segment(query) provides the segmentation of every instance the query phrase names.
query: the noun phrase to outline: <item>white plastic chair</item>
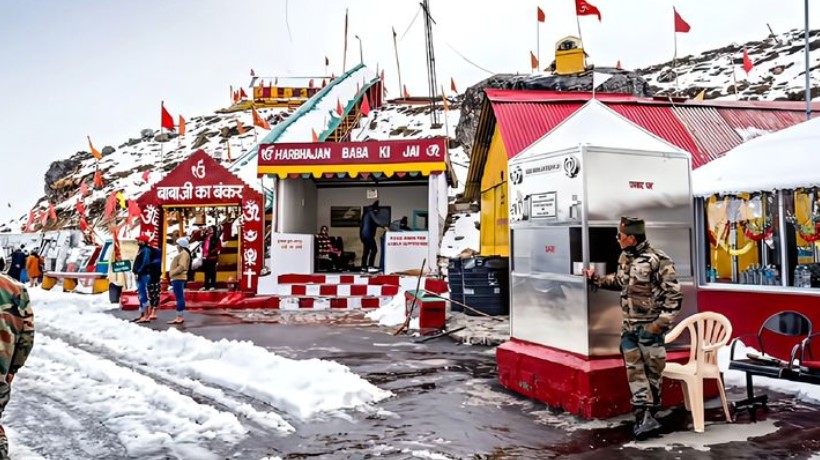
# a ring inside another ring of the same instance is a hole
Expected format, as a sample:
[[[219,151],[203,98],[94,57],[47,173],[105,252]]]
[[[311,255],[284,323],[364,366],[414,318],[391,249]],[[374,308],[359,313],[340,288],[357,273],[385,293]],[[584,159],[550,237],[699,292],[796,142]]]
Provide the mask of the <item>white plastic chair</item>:
[[[688,329],[691,341],[689,361],[685,364],[667,363],[663,372],[663,377],[681,381],[686,409],[692,412],[694,431],[699,433],[704,432],[704,412],[703,379],[716,379],[718,384],[721,399],[727,422],[731,423],[731,417],[729,411],[724,387],[717,361],[717,351],[728,343],[733,329],[728,318],[718,313],[710,312],[702,312],[686,318],[668,333],[665,340],[667,344],[677,339],[683,331]]]

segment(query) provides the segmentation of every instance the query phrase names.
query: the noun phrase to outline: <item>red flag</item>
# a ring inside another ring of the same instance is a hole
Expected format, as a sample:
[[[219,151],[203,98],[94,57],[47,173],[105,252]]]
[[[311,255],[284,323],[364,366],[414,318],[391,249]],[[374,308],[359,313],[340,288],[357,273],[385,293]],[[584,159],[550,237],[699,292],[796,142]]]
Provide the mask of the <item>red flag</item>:
[[[343,109],[340,102],[339,98],[337,96],[337,106],[336,111],[339,117],[340,115],[340,118],[343,114]]]
[[[596,15],[601,22],[601,14],[597,7],[593,6],[585,0],[575,0],[576,6],[576,16],[589,15]]]
[[[322,79],[322,86],[320,87],[325,88],[327,84],[327,83],[325,79]]]
[[[186,122],[182,115],[179,115],[179,136],[184,136],[186,131]]]
[[[406,85],[403,85],[403,97],[406,99],[410,98],[409,92],[407,90]]]
[[[310,89],[314,88],[315,83],[313,78],[312,77],[309,81],[308,86]]]
[[[142,175],[142,178],[144,182],[148,182],[149,180],[151,170],[145,170]]]
[[[364,94],[361,104],[360,109],[361,114],[365,117],[369,115],[370,109],[369,101],[367,95],[368,94]]]
[[[531,63],[531,69],[533,70],[537,70],[539,67],[539,62],[536,56],[531,52],[530,51]]]
[[[743,68],[747,74],[748,75],[754,67],[753,63],[750,58],[745,48],[743,51]]]
[[[255,108],[256,107],[252,107],[252,111],[253,121],[254,126],[257,126],[264,129],[270,130],[271,128],[269,123],[259,115]]]
[[[92,155],[98,160],[102,159],[102,156],[100,152],[95,148],[94,147],[91,141],[90,136],[87,136],[88,142]]]
[[[80,193],[82,197],[89,195],[89,190],[87,184],[83,181],[80,186]]]
[[[311,129],[312,135],[312,142],[316,143],[319,142],[317,133],[316,133],[315,129]]]
[[[129,200],[128,205],[128,216],[126,220],[129,225],[133,225],[134,221],[138,221],[141,215],[140,209],[135,200]]]
[[[452,92],[457,94],[458,92],[456,85],[453,78],[451,76],[451,90]]]
[[[94,186],[97,188],[102,188],[104,185],[101,174],[99,170],[98,169],[95,173],[94,178]]]
[[[109,219],[114,213],[116,209],[118,203],[117,196],[117,192],[115,191],[110,194],[106,202],[104,214],[104,219]]]
[[[53,203],[49,203],[48,212],[49,218],[55,221],[56,222],[57,220],[56,209]]]
[[[543,23],[544,23],[546,18],[545,15],[544,11],[539,7],[537,9],[537,21]]]
[[[616,69],[621,70],[622,70],[622,67],[621,62],[619,59],[616,64]]]
[[[240,99],[247,99],[248,97],[246,93],[243,88],[240,88],[240,95],[239,93]]]
[[[689,24],[681,17],[673,6],[674,18],[674,31],[677,33],[688,33],[691,28]]]
[[[42,210],[42,211],[40,215],[40,220],[42,228],[43,231],[46,225],[47,225],[48,219],[48,214],[47,210]]]
[[[78,200],[76,204],[75,203],[75,207],[78,213],[79,214],[83,216],[86,214],[86,209],[82,201]]]
[[[161,127],[172,131],[175,129],[174,120],[170,113],[166,110],[164,106],[164,102],[161,102]]]
[[[329,66],[329,59],[326,55],[325,58],[325,66]]]
[[[86,232],[88,229],[88,225],[86,220],[85,217],[81,216],[80,219],[79,223],[79,227],[81,231]]]
[[[241,134],[245,134],[245,130],[242,123],[237,119],[236,121],[237,129],[238,132],[241,136]]]

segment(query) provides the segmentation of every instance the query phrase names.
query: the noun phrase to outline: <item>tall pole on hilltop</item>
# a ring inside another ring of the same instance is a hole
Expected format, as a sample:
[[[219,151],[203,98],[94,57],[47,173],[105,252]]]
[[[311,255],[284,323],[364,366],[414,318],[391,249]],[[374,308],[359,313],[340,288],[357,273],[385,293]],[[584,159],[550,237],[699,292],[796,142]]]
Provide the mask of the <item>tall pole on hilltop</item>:
[[[675,75],[675,92],[679,91],[678,75],[677,64],[677,31],[676,27],[673,27],[674,43],[673,67]],[[673,14],[676,14],[674,7],[673,8]]]
[[[398,78],[398,82],[399,88],[397,94],[402,95],[403,88],[402,83],[398,51],[397,46],[397,35],[394,27],[392,30],[393,36],[394,49],[397,67]]]
[[[809,0],[804,0],[804,5],[805,25],[804,23],[805,31],[804,30],[805,38],[805,88],[806,108],[807,120],[811,120],[811,101],[810,70],[810,52],[809,35],[810,37],[809,28]]]
[[[435,59],[432,32],[432,26],[435,22],[431,16],[429,8],[429,0],[423,0],[421,4],[425,17],[426,43],[427,66],[428,74],[428,88],[431,101],[431,123],[433,126],[438,125],[438,117],[436,109],[437,89]]]
[[[357,39],[359,43],[360,55],[360,64],[363,64],[363,52],[362,41],[359,35],[354,35],[355,39]]]
[[[348,25],[348,9],[346,8],[345,20],[344,35],[344,44],[343,65],[343,69],[342,73],[346,72],[346,61],[347,47]]]
[[[536,46],[537,54],[537,58],[540,66],[541,61],[540,52],[540,22],[537,17],[536,25],[537,23],[537,35],[536,33],[537,41],[537,48]]]

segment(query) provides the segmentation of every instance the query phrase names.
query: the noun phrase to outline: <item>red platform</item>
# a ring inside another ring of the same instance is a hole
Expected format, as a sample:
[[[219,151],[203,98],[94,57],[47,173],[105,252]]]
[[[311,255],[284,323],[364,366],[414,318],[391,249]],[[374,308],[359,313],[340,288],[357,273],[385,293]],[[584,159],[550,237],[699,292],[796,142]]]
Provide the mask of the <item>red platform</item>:
[[[496,353],[499,381],[505,388],[586,419],[611,417],[631,412],[630,396],[624,364],[620,356],[593,358],[587,358],[567,352],[518,340],[512,339],[497,348]],[[679,383],[665,378],[662,385],[662,405],[665,407],[684,404]],[[672,362],[687,362],[689,355],[688,350],[668,352],[667,361]],[[705,390],[707,397],[717,396],[717,387],[708,381]]]

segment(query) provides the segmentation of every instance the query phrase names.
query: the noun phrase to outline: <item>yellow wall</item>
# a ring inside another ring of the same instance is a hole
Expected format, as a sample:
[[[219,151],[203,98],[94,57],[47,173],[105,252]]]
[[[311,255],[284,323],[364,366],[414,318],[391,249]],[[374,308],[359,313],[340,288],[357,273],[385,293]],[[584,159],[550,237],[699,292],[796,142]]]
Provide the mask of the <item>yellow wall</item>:
[[[481,181],[481,215],[480,222],[481,246],[480,251],[482,255],[488,255],[509,256],[509,203],[507,197],[508,190],[507,183],[508,170],[507,155],[498,126],[496,126],[491,141]]]
[[[586,70],[585,65],[585,58],[583,49],[577,48],[572,50],[562,51],[556,51],[556,68],[555,73],[559,75],[569,75],[583,72]]]

